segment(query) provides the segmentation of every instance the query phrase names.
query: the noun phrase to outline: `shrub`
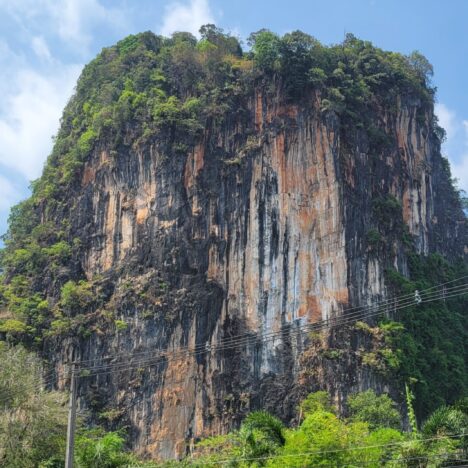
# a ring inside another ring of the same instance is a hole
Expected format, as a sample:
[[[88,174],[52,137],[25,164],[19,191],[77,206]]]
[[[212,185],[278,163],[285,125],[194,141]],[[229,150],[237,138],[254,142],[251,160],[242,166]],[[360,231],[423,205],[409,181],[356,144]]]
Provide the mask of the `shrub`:
[[[124,446],[125,440],[119,432],[111,432],[105,433],[101,430],[88,430],[77,437],[76,446],[76,458],[79,465],[88,468],[114,468],[130,466],[136,464],[136,460],[134,456],[124,451]]]
[[[71,255],[72,250],[69,244],[65,241],[61,241],[54,244],[49,247],[44,248],[43,251],[46,255],[51,257],[52,259],[56,259],[63,262],[69,259]]]
[[[387,225],[395,221],[399,221],[402,215],[402,207],[400,202],[392,195],[388,195],[386,196],[373,199],[373,210],[378,222]]]
[[[367,241],[370,246],[374,248],[378,247],[382,240],[382,237],[378,230],[374,229],[370,229],[367,233]]]
[[[300,412],[305,416],[313,413],[317,411],[324,411],[332,413],[334,412],[333,408],[331,404],[330,397],[328,393],[324,391],[319,391],[310,394],[300,403],[299,408]]]
[[[90,284],[83,280],[77,282],[70,280],[62,286],[60,304],[64,312],[69,314],[84,313],[93,301],[93,295]]]
[[[23,322],[15,319],[9,319],[0,324],[0,333],[13,334],[19,334],[26,333],[27,329],[28,329],[27,325]]]
[[[375,429],[381,427],[400,428],[400,416],[395,406],[395,404],[387,395],[383,394],[378,396],[372,389],[364,392],[355,394],[348,397],[347,401],[352,421],[360,421],[368,423],[371,429]]]
[[[128,328],[128,324],[126,321],[122,320],[114,320],[114,323],[117,331],[123,331],[127,329]]]
[[[77,144],[78,149],[80,157],[83,158],[88,155],[96,139],[97,135],[94,129],[88,128],[79,138]]]

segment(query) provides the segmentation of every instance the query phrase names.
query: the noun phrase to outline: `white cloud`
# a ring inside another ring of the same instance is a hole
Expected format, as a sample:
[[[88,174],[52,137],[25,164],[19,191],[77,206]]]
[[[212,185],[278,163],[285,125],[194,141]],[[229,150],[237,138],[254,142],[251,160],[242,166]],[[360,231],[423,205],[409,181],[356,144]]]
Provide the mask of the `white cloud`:
[[[0,81],[0,89],[3,91],[8,83],[12,78],[10,72],[17,68],[25,65],[25,61],[23,57],[12,50],[5,40],[0,39],[0,68],[2,71],[2,78]]]
[[[7,43],[3,40],[0,40],[0,60],[6,60],[12,57],[14,55],[13,54],[10,48]]]
[[[32,39],[32,41],[31,45],[34,51],[39,58],[46,61],[51,61],[52,57],[48,47],[47,43],[43,37],[41,36],[37,36]]]
[[[20,28],[28,34],[38,30],[47,30],[49,34],[57,35],[80,51],[87,53],[93,37],[92,33],[94,28],[106,26],[122,30],[128,27],[128,16],[123,6],[115,7],[103,6],[99,0],[0,0],[0,7],[15,19]]]
[[[50,11],[57,23],[58,27],[58,33],[63,39],[83,45],[88,47],[92,39],[91,31],[92,27],[98,24],[107,24],[116,27],[121,28],[126,25],[125,15],[123,9],[107,8],[103,6],[98,0],[49,0]]]
[[[210,23],[214,23],[215,21],[209,5],[208,0],[190,0],[189,4],[184,4],[177,2],[169,4],[165,9],[165,13],[160,31],[162,35],[168,36],[177,31],[185,31],[190,32],[195,35],[199,35],[198,33],[200,26]]]
[[[50,152],[52,145],[51,137],[55,134],[58,129],[60,117],[64,106],[70,97],[81,66],[71,65],[56,67],[50,76],[45,76],[29,69],[25,69],[19,72],[17,78],[18,89],[6,98],[6,107],[8,113],[3,112],[0,121],[0,163],[5,166],[17,171],[28,179],[34,179],[40,175],[44,161]]]
[[[456,178],[458,187],[468,193],[468,153],[464,153],[458,161],[450,161],[451,165],[451,169],[452,177]]]
[[[0,174],[0,210],[8,210],[13,204],[18,202],[20,196],[18,188],[12,184],[9,180]]]
[[[463,120],[459,118],[455,112],[442,103],[438,103],[435,107],[435,112],[439,120],[439,124],[447,131],[447,140],[444,144],[443,148],[445,153],[447,153],[451,168],[452,177],[456,178],[458,187],[468,193],[468,153],[466,149],[468,146],[468,120]]]
[[[0,13],[4,24],[10,23],[0,38],[0,68],[1,72],[0,89],[0,183],[0,230],[4,229],[7,208],[26,195],[27,181],[39,177],[44,163],[52,148],[52,135],[56,134],[64,106],[72,94],[81,66],[72,64],[90,59],[91,47],[97,34],[103,36],[115,30],[120,36],[129,31],[131,18],[127,1],[87,0],[0,0]],[[53,44],[53,49],[68,57],[68,63],[61,62],[48,47]],[[33,52],[40,61],[30,60]],[[78,59],[70,57],[78,53]]]
[[[447,136],[447,140],[449,140],[453,137],[456,132],[456,117],[455,112],[451,111],[447,106],[441,103],[437,103],[435,106],[435,113],[438,117],[440,126],[445,129]]]
[[[466,140],[467,140],[466,142],[468,145],[468,120],[463,120],[462,124],[464,128],[465,132]]]

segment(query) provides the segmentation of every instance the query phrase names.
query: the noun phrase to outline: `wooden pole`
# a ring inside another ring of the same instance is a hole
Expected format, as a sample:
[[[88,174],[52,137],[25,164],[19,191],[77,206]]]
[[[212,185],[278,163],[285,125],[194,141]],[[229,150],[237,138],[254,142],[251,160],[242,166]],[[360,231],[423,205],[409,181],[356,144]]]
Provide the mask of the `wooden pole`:
[[[66,453],[65,468],[73,468],[74,450],[75,429],[76,425],[76,392],[77,388],[76,369],[76,364],[72,362],[71,373],[70,393],[69,402],[68,424],[67,429],[67,438]]]

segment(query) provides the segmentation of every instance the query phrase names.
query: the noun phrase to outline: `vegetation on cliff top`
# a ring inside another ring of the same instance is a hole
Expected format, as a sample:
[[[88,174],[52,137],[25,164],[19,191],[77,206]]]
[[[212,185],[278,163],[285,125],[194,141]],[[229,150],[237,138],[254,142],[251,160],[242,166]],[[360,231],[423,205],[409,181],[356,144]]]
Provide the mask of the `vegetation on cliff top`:
[[[341,45],[325,46],[311,36],[297,30],[280,37],[270,31],[262,30],[252,34],[249,39],[251,50],[244,53],[238,41],[213,25],[202,26],[200,41],[188,33],[174,33],[170,39],[149,32],[127,37],[112,47],[104,49],[82,72],[74,95],[64,111],[61,127],[41,178],[33,184],[33,198],[36,203],[46,199],[49,206],[60,202],[65,194],[62,188],[76,181],[84,162],[96,144],[105,140],[117,149],[121,145],[137,145],[155,138],[169,140],[172,153],[185,152],[207,125],[226,118],[230,113],[241,114],[245,109],[245,98],[250,97],[254,86],[263,84],[270,88],[278,86],[291,101],[299,100],[313,90],[320,96],[322,112],[332,111],[341,116],[341,124],[362,128],[370,133],[379,131],[364,120],[372,106],[380,103],[395,111],[399,97],[409,96],[420,101],[421,117],[432,102],[434,90],[429,86],[433,68],[418,51],[408,56],[382,50],[349,34]],[[130,127],[133,134],[132,142],[125,142],[125,135]]]

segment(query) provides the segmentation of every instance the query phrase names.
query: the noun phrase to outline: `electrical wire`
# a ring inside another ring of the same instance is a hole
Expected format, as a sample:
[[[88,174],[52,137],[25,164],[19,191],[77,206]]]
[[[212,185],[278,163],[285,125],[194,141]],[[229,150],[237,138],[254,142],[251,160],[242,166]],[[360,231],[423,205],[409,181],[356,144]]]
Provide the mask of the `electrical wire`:
[[[305,330],[313,331],[338,326],[346,325],[358,320],[360,318],[369,318],[373,316],[380,315],[387,310],[378,310],[371,314],[366,313],[357,315],[341,317],[312,324],[306,324],[291,331],[286,329],[279,332],[273,333],[268,336],[263,335],[260,337],[248,333],[247,337],[237,341],[229,340],[221,345],[213,345],[208,348],[204,347],[194,348],[186,348],[176,352],[168,351],[150,356],[144,359],[140,359],[134,362],[116,363],[87,368],[83,366],[79,371],[85,371],[85,373],[81,373],[79,377],[89,377],[93,375],[109,373],[120,371],[125,371],[138,367],[154,365],[165,361],[170,358],[173,361],[178,358],[182,358],[191,355],[196,356],[208,352],[232,349],[250,344],[256,344],[273,340],[283,335],[291,337],[291,336],[299,335]],[[446,299],[465,294],[468,290],[467,285],[461,285],[457,291],[452,291],[453,294],[447,294],[443,292],[437,293],[428,299],[426,298],[425,302],[431,302],[435,300]],[[393,309],[393,312],[409,307],[414,306],[414,302],[406,302]],[[160,358],[155,360],[156,357]]]
[[[187,357],[191,355],[196,356],[204,353],[216,351],[224,351],[244,346],[250,342],[244,340],[228,344],[221,347],[212,347],[209,349],[200,349],[196,350],[190,349],[185,349],[176,353],[166,352],[162,357],[161,354],[157,360],[153,357],[129,363],[111,364],[98,369],[92,368],[88,370],[85,368],[79,369],[80,373],[78,376],[82,378],[128,371],[139,368],[150,367],[164,363],[169,359],[173,362],[181,358]],[[316,325],[321,325],[316,323],[314,324],[308,324],[304,327],[294,329],[293,331],[285,330],[267,337],[260,338],[258,336],[251,344],[257,344],[277,339],[281,335],[291,338],[291,334],[298,336],[303,333],[303,328],[308,327],[309,331],[320,330]],[[426,298],[425,302],[451,298],[463,295],[468,291],[467,285],[462,285],[454,287],[451,295],[444,292],[434,294],[428,299]],[[359,317],[355,315],[350,319],[347,317],[340,317],[339,320],[332,321],[328,320],[327,327],[332,327],[346,325],[355,322]],[[411,302],[399,306],[395,310],[403,309],[415,305]],[[382,311],[377,311],[372,314],[364,314],[362,318],[368,318],[382,313]],[[57,377],[64,379],[66,376],[57,374]]]
[[[431,302],[439,300],[444,300],[464,295],[468,290],[468,284],[465,284],[447,288],[443,291],[437,291],[430,293],[428,293],[429,288],[425,291],[421,291],[420,294],[424,297],[423,302]],[[369,309],[365,310],[350,315],[322,321],[322,323],[307,324],[308,327],[312,329],[318,325],[326,325],[326,327],[341,326],[350,322],[348,321],[356,321],[359,316],[367,318],[378,313],[388,312],[388,309],[375,311],[371,314],[367,313]],[[221,347],[209,350],[209,352],[230,349],[234,346],[244,345],[246,343],[241,339],[236,341],[234,339],[227,343],[230,347]],[[391,309],[393,313],[395,312],[415,305],[413,301],[404,300],[399,303],[395,301],[398,305]],[[144,360],[140,360],[125,369],[119,369],[120,371],[133,369],[136,365],[140,367],[148,362]],[[42,386],[50,382],[57,377],[60,377],[60,373],[54,371],[49,372],[50,376],[48,381],[43,382]],[[195,354],[201,350],[191,349],[187,349],[183,351],[183,355]],[[345,450],[359,450],[378,447],[376,446],[368,446],[366,447],[359,447],[347,449]],[[168,383],[169,384],[179,384],[186,383],[186,379],[183,379],[176,382]],[[264,337],[273,339],[277,337],[274,333],[270,336]],[[187,405],[178,405],[174,408],[185,407],[192,407]],[[109,372],[115,372],[117,369],[109,369]],[[220,464],[224,463],[223,460],[215,463]],[[297,333],[300,332],[297,328],[293,331]],[[245,461],[250,461],[255,459],[245,459]],[[81,372],[87,368],[80,368]],[[151,365],[158,364],[153,362],[152,361]],[[306,455],[306,452],[299,455]],[[371,306],[371,310],[376,308]],[[164,353],[166,358],[168,353]],[[89,369],[97,371],[95,370],[97,369],[91,368]],[[460,435],[452,436],[453,437],[457,437]],[[279,457],[283,457],[286,455],[282,455]],[[393,444],[387,444],[388,446]]]
[[[366,307],[356,307],[342,310],[354,312],[313,323],[300,325],[290,324],[279,331],[274,331],[260,334],[253,332],[246,333],[224,339],[213,345],[199,345],[192,348],[187,347],[176,351],[165,351],[155,350],[132,354],[119,354],[107,356],[100,358],[102,360],[143,356],[135,361],[121,363],[111,363],[98,366],[82,366],[82,362],[95,362],[95,360],[82,361],[78,370],[80,378],[117,372],[124,372],[137,368],[148,366],[152,366],[190,356],[196,356],[210,352],[226,351],[249,345],[256,345],[281,338],[291,339],[301,336],[304,332],[319,331],[324,329],[347,325],[362,319],[369,319],[384,313],[395,313],[405,308],[415,306],[414,293],[411,293],[397,297]],[[465,294],[468,290],[468,283],[447,288],[443,286],[459,281],[468,277],[468,275],[419,291],[419,296],[423,303],[453,298]],[[65,366],[65,370],[60,373],[54,369],[47,373],[45,378],[39,386],[39,391],[57,381],[64,380],[66,374],[70,375],[69,366]],[[440,287],[444,287],[442,291],[432,291]]]
[[[200,346],[192,348],[184,348],[177,351],[170,351],[154,353],[142,359],[139,359],[133,362],[112,363],[93,367],[80,366],[80,371],[86,371],[81,377],[87,377],[100,373],[105,373],[106,370],[127,370],[131,368],[154,364],[170,359],[173,360],[191,355],[196,356],[206,353],[216,351],[223,351],[248,345],[252,345],[277,339],[284,336],[289,338],[300,335],[305,331],[318,331],[327,328],[331,328],[350,324],[361,319],[368,319],[389,311],[385,310],[374,310],[370,315],[367,311],[349,316],[345,316],[296,327],[292,330],[286,329],[268,334],[257,335],[253,334],[246,334],[235,340],[229,339],[225,340],[219,344]],[[448,294],[445,292],[435,293],[431,296],[424,299],[424,303],[453,298],[468,293],[468,283],[459,287]],[[407,301],[392,309],[392,313],[399,311],[415,305],[412,301]],[[127,358],[132,358],[132,355],[126,355]]]
[[[364,311],[372,312],[376,308],[381,308],[387,306],[391,306],[395,307],[405,303],[416,305],[415,300],[415,292],[405,295],[393,298],[368,306],[353,307],[341,310],[339,318],[350,317],[356,313],[360,313]],[[419,291],[419,295],[423,301],[431,297],[435,294],[442,294],[451,292],[453,288],[458,288],[461,286],[457,286],[430,293],[429,291],[463,279],[468,278],[468,275]],[[94,362],[98,359],[101,360],[115,359],[119,357],[128,357],[128,353],[118,353],[93,359],[80,361],[80,365],[83,366],[90,362]],[[255,332],[250,332],[224,339],[223,341],[230,342],[243,337],[251,337]],[[136,357],[161,352],[161,350],[154,351],[145,351],[134,353],[132,353],[132,357]],[[315,323],[315,324],[326,323],[331,320],[335,320],[333,318],[329,318]],[[314,324],[305,324],[304,324],[303,328]],[[356,311],[352,314],[348,313],[351,311]],[[204,347],[207,345],[199,345],[199,347]],[[275,334],[279,332],[271,332]]]
[[[312,324],[304,324],[299,327],[295,327],[295,329],[299,328],[303,328],[305,329],[309,327],[314,328],[320,327],[323,323],[327,329],[330,325],[329,324],[337,323],[341,320],[346,320],[354,317],[364,315],[361,311],[359,313],[351,314],[323,320]],[[226,338],[219,343],[211,346],[220,346],[223,344],[234,344],[244,338],[251,340],[255,333],[251,332],[233,337]],[[160,350],[152,351],[140,353],[133,353],[132,357],[138,356],[151,355],[150,357],[154,357],[155,352],[161,354]],[[423,300],[432,299],[439,295],[443,298],[444,292],[433,293],[431,296],[424,296]],[[415,305],[414,301],[410,300],[402,303],[392,309],[392,311],[408,304]],[[122,356],[128,357],[128,354],[118,354],[120,355],[108,356],[101,359],[117,358]],[[280,332],[276,332],[266,333],[262,333],[262,338],[265,338],[270,335],[276,335]],[[457,290],[462,290],[466,289],[466,285],[456,286]],[[364,311],[362,312],[373,311],[376,307],[372,306]],[[207,345],[202,345],[195,348],[203,348]],[[94,369],[98,369],[101,366],[93,366]],[[446,296],[448,292],[455,292],[447,290],[445,293]],[[81,361],[80,364],[84,363],[90,361]],[[166,353],[174,353],[171,351],[166,351]],[[290,333],[287,329],[285,333]]]
[[[445,458],[447,462],[464,462],[462,463],[468,462],[468,459],[461,458],[457,458],[453,459],[452,457],[457,457],[464,454],[462,452],[456,453],[451,452],[447,452],[442,454],[435,454],[423,456],[413,457],[404,457],[392,460],[386,460],[385,463],[400,464],[408,462],[412,462],[420,460],[423,461],[432,461],[439,460]],[[331,465],[335,468],[356,468],[356,464],[354,462],[353,464],[339,465]],[[440,466],[440,468],[450,468],[454,467],[461,468],[468,466],[466,465],[444,465],[446,464]],[[371,464],[375,464],[377,462],[375,461],[359,462],[360,466],[367,466]]]

